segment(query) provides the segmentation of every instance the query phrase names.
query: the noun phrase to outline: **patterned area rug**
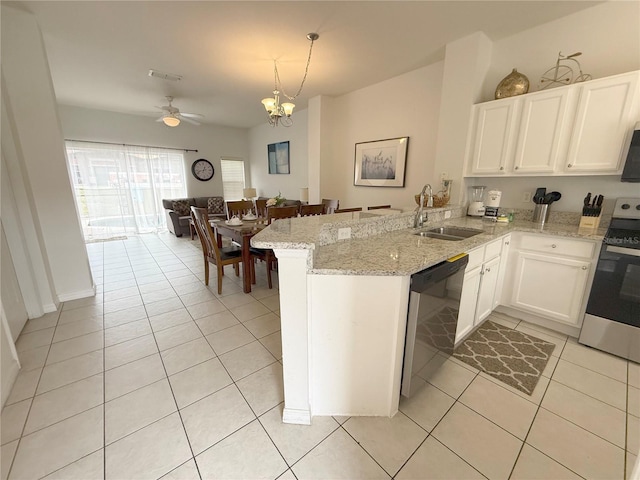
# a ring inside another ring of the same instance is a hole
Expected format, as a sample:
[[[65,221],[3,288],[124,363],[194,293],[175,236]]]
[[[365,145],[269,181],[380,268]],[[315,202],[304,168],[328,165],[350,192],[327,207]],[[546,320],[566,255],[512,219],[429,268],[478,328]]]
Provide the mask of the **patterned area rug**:
[[[468,338],[455,350],[454,356],[460,360],[529,395],[533,392],[555,346],[553,343],[547,342],[526,334],[487,320]]]

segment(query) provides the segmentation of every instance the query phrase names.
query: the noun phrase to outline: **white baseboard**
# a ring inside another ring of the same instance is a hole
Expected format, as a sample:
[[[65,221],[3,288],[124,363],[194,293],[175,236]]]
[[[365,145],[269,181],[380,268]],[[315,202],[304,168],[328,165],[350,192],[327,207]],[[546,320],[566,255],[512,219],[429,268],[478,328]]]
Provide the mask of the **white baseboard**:
[[[56,304],[52,303],[50,304],[46,304],[42,305],[43,313],[49,313],[57,311],[57,307]],[[33,317],[36,318],[38,317]]]
[[[305,410],[288,408],[284,407],[282,423],[305,425],[311,425],[311,415],[310,410]]]
[[[13,386],[19,373],[20,369],[18,362],[13,362],[8,368],[7,366],[8,371],[3,373],[3,378],[1,390],[2,390],[1,397],[1,404],[3,408],[4,405],[9,396]]]
[[[96,293],[95,286],[90,289],[79,291],[58,295],[59,302],[64,302],[79,299],[95,296]]]

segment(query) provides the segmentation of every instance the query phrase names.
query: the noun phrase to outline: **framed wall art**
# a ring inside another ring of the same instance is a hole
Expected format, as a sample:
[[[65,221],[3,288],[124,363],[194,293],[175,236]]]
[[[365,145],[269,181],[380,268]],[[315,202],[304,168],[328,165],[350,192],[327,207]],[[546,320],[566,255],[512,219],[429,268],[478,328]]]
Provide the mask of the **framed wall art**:
[[[290,174],[289,142],[289,141],[270,144],[268,144],[268,160],[269,174]]]
[[[361,186],[404,187],[407,150],[409,137],[398,138],[358,143],[355,146],[354,185]]]

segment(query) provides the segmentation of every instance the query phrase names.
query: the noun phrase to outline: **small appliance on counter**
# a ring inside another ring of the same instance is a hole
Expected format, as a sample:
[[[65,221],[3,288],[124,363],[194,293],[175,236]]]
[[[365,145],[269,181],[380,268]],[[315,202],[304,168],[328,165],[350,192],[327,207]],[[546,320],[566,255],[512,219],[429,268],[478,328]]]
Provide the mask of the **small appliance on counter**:
[[[483,202],[484,190],[487,186],[472,186],[471,189],[470,203],[468,207],[467,214],[469,216],[480,217],[484,216],[485,212],[485,207]]]
[[[495,190],[491,190],[487,192],[487,199],[485,203],[485,210],[484,217],[493,221],[497,220],[500,201],[502,193],[503,192]]]

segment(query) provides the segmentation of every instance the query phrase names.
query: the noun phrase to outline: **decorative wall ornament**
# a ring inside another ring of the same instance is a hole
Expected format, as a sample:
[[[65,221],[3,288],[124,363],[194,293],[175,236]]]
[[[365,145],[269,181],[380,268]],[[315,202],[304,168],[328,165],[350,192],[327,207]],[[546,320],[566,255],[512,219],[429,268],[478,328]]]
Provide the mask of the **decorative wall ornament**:
[[[268,144],[268,166],[269,174],[290,174],[289,141],[270,144]]]
[[[568,56],[564,56],[559,52],[555,66],[544,72],[540,79],[539,88],[541,90],[549,88],[587,81],[592,79],[591,74],[584,74],[581,69],[581,64],[574,58],[582,55],[582,52],[577,52]]]
[[[520,73],[514,68],[511,73],[502,79],[496,88],[495,95],[495,99],[499,99],[525,94],[529,91],[529,80],[524,74]]]

